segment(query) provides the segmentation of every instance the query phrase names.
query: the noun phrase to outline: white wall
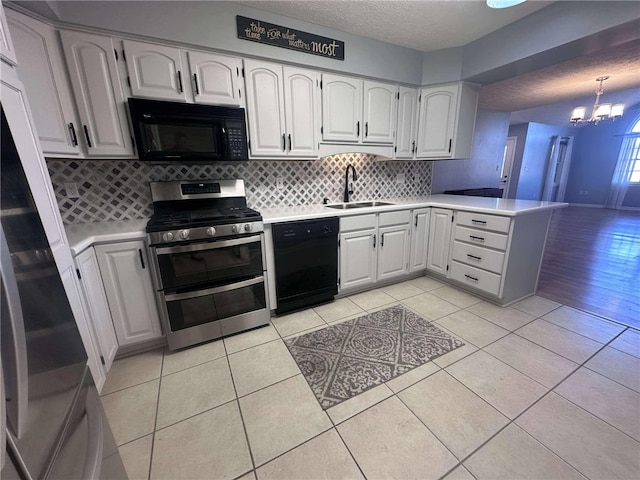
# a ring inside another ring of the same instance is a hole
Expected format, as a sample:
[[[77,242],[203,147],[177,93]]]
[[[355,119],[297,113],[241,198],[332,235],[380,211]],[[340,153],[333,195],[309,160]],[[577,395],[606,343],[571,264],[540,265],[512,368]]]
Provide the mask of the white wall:
[[[509,113],[480,110],[477,113],[471,159],[461,160],[433,161],[433,174],[431,187],[432,193],[440,193],[446,190],[453,190],[471,188],[498,188],[504,149],[509,126]]]

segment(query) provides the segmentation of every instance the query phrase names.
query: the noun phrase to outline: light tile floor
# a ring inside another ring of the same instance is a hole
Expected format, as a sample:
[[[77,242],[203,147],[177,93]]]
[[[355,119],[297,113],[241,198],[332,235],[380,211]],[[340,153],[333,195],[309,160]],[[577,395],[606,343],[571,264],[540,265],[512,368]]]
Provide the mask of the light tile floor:
[[[103,390],[103,404],[131,479],[300,479],[377,478],[517,479],[640,478],[640,332],[538,297],[531,297],[508,308],[500,308],[428,277],[424,277],[349,297],[297,313],[272,319],[270,326],[174,353],[158,349],[114,362]],[[323,412],[282,340],[399,303],[403,304],[463,341],[467,345]]]

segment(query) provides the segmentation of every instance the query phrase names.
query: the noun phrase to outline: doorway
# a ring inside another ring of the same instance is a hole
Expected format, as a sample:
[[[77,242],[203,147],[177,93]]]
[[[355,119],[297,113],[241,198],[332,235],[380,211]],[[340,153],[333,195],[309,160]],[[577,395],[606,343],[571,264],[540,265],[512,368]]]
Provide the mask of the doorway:
[[[570,166],[573,142],[573,137],[569,136],[561,137],[555,136],[551,138],[551,149],[545,177],[545,182],[541,201],[562,202],[564,199]]]
[[[517,140],[517,136],[507,137],[504,152],[502,165],[500,175],[500,185],[503,190],[502,198],[508,198],[508,194],[510,186],[511,173],[516,150]]]

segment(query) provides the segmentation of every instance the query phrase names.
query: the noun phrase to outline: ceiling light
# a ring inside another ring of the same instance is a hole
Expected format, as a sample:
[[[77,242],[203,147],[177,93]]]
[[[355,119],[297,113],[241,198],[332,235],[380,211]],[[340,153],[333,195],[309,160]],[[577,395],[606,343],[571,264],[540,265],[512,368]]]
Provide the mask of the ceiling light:
[[[514,6],[524,2],[525,0],[486,0],[486,4],[491,8],[493,8],[497,9],[506,8]]]
[[[614,120],[622,116],[624,112],[624,104],[609,104],[611,103],[600,104],[599,99],[603,92],[603,82],[609,78],[608,76],[603,76],[596,79],[599,83],[599,86],[595,93],[596,94],[596,98],[590,118],[585,120],[586,111],[586,107],[576,107],[572,112],[570,120],[572,124],[576,124],[585,122],[597,124],[603,120],[610,119]]]

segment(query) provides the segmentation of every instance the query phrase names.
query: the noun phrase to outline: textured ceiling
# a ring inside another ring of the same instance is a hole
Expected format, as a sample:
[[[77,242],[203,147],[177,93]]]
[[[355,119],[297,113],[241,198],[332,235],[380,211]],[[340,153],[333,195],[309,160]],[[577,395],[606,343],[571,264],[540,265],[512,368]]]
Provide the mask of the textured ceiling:
[[[580,99],[591,96],[595,101],[595,92],[598,86],[597,77],[608,75],[610,78],[604,82],[601,103],[607,103],[607,93],[629,89],[640,88],[640,41],[636,40],[617,47],[534,71],[491,84],[483,86],[480,91],[479,107],[484,109],[504,111],[517,111],[560,102],[572,99]]]
[[[248,6],[366,37],[422,51],[428,51],[465,45],[552,3],[551,1],[531,0],[511,8],[497,10],[487,7],[484,0],[421,0],[417,1],[395,0],[298,0],[279,1],[260,0],[235,2]]]

